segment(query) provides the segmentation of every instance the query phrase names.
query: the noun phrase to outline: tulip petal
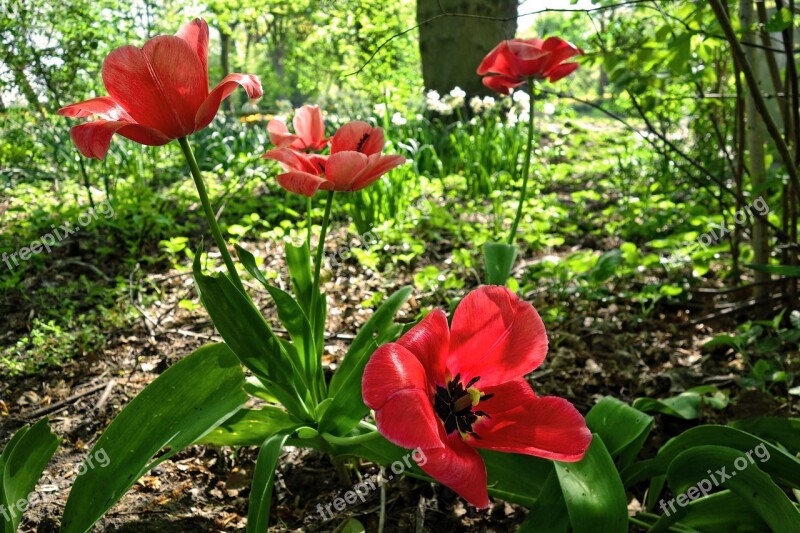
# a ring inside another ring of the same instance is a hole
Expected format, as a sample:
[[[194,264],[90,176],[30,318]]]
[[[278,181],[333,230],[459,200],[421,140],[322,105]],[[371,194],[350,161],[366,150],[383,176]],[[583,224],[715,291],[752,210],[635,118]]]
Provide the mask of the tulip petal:
[[[326,161],[326,156],[320,156],[316,155],[310,156],[285,147],[271,149],[263,155],[262,158],[278,161],[283,169],[287,171],[299,171],[318,176],[324,172]]]
[[[542,45],[542,49],[549,52],[546,62],[551,68],[559,65],[566,60],[584,53],[583,50],[574,45],[570,42],[557,37],[549,37]]]
[[[208,80],[208,57],[209,29],[206,21],[200,18],[196,18],[182,27],[176,35],[188,43],[195,51],[202,65],[203,72],[205,73],[205,81],[203,86],[207,93],[209,89]]]
[[[432,409],[428,394],[418,390],[402,390],[395,393],[375,414],[375,419],[378,430],[388,441],[405,448],[437,448],[443,446],[437,428],[439,421]]]
[[[385,142],[383,130],[380,128],[373,128],[368,124],[362,121],[353,121],[339,128],[332,139],[331,148],[331,154],[335,154],[343,151],[351,151],[363,153],[368,156],[373,154],[380,153]]]
[[[589,446],[592,437],[584,418],[569,401],[556,397],[536,397],[528,383],[523,378],[497,386],[481,389],[484,394],[492,394],[492,398],[480,402],[477,408],[490,416],[481,416],[473,428],[479,438],[470,438],[469,443],[475,447],[505,452],[525,454],[555,460],[572,462],[581,460]]]
[[[579,63],[564,63],[553,69],[547,75],[550,82],[554,82],[560,80],[574,71],[579,67]]]
[[[195,119],[195,131],[200,130],[206,127],[212,121],[220,107],[222,101],[226,98],[239,86],[244,88],[249,98],[253,99],[262,97],[263,92],[260,79],[254,75],[233,73],[226,76],[211,92],[199,107]]]
[[[511,77],[515,76],[512,64],[512,55],[510,51],[508,42],[504,40],[485,56],[477,70],[478,76],[484,76],[491,73],[496,74],[502,74]]]
[[[360,173],[352,185],[351,190],[356,191],[364,188],[371,184],[387,172],[405,163],[405,157],[397,155],[392,155],[382,156],[378,154],[374,154],[369,157],[367,165]]]
[[[507,288],[499,286],[484,286],[469,293],[459,304],[452,319],[450,353],[446,364],[452,376],[460,373],[462,381],[468,381],[475,377],[481,377],[476,387],[480,390],[518,378],[530,372],[539,366],[546,356],[548,343],[544,324],[535,309],[528,303],[521,300]]]
[[[509,51],[517,58],[522,61],[528,61],[542,57],[548,54],[551,50],[544,45],[548,42],[537,38],[531,39],[513,39],[509,40]]]
[[[271,119],[267,125],[267,129],[270,137],[270,142],[279,148],[283,148],[290,147],[295,141],[299,140],[299,137],[290,133],[285,123],[282,121],[275,119]]]
[[[325,172],[325,176],[329,183],[326,189],[338,191],[352,191],[354,182],[360,177],[363,170],[367,167],[368,157],[363,153],[351,151],[346,151],[333,154],[328,157]]]
[[[305,105],[296,111],[293,120],[293,125],[296,133],[303,142],[301,149],[309,149],[318,150],[324,147],[326,143],[324,128],[324,121],[319,106]]]
[[[324,179],[309,173],[298,171],[293,171],[278,175],[277,180],[280,186],[291,192],[309,197],[313,196],[321,186],[327,183]]]
[[[102,70],[102,77],[110,96],[123,107],[137,123],[156,129],[172,139],[187,135],[195,130],[194,116],[207,94],[206,73],[195,50],[183,39],[173,36],[158,36],[148,41],[142,49],[131,46],[125,46],[112,51],[105,59]]]
[[[417,461],[420,468],[435,480],[449,487],[474,506],[480,508],[485,508],[489,506],[489,501],[487,487],[487,472],[483,460],[476,450],[464,442],[459,435],[456,434],[446,440],[446,447],[433,449],[421,449],[425,457]]]
[[[109,148],[111,139],[114,133],[119,133],[125,137],[144,145],[157,146],[167,144],[171,139],[165,136],[158,131],[138,124],[119,121],[96,120],[72,127],[70,132],[72,140],[82,155],[89,158],[104,159]]]
[[[510,89],[518,87],[526,83],[526,80],[518,80],[499,75],[493,76],[485,76],[482,80],[484,86],[497,92],[506,95],[510,94]]]
[[[436,384],[445,385],[445,366],[446,358],[449,352],[449,328],[446,316],[441,309],[437,308],[426,315],[423,319],[400,338],[397,343],[415,355],[423,366],[428,380],[428,385],[433,390]]]
[[[110,97],[98,97],[63,107],[58,110],[58,114],[64,116],[72,118],[83,118],[96,115],[103,119],[112,121],[121,120],[129,122],[133,122],[133,120],[123,108],[115,101]]]
[[[362,380],[362,393],[365,404],[376,411],[375,417],[378,429],[388,440],[400,446],[408,448],[435,448],[444,446],[440,432],[441,423],[434,412],[429,392],[430,387],[424,366],[411,351],[396,343],[388,343],[378,348],[367,363]]]

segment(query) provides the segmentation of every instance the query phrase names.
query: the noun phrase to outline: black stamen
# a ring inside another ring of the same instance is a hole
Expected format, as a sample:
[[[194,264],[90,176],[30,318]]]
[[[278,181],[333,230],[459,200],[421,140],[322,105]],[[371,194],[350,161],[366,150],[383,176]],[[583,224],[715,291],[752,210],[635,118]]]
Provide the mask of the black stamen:
[[[445,430],[448,436],[456,431],[477,438],[481,438],[471,429],[481,416],[490,418],[488,414],[483,411],[474,411],[473,400],[468,388],[479,381],[479,377],[472,378],[466,385],[461,383],[459,373],[445,386],[437,385],[434,401],[434,411],[443,423]],[[491,398],[493,394],[480,396],[479,402]]]
[[[370,135],[369,133],[365,133],[359,141],[357,145],[357,152],[361,152],[362,149],[364,145],[368,139]]]

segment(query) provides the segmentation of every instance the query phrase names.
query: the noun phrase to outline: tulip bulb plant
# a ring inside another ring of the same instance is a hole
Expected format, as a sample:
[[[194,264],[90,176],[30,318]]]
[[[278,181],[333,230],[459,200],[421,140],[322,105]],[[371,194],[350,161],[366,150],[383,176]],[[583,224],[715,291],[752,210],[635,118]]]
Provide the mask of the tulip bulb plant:
[[[583,53],[581,49],[566,41],[557,37],[551,37],[545,40],[537,39],[513,39],[503,41],[484,58],[476,71],[486,87],[506,96],[512,90],[526,85],[530,89],[527,140],[522,172],[522,186],[515,216],[506,243],[487,243],[484,247],[484,252],[488,284],[506,284],[517,255],[516,238],[518,228],[527,196],[534,137],[534,107],[537,81],[555,82],[575,71],[578,67],[578,63],[565,61]]]
[[[311,199],[324,190],[324,214],[312,261],[310,220],[308,240],[284,246],[291,292],[270,284],[250,253],[237,246],[241,267],[270,294],[288,338],[278,338],[247,293],[221,232],[187,137],[210,124],[223,99],[241,85],[252,99],[263,94],[257,76],[231,73],[214,90],[208,91],[208,25],[198,18],[183,27],[176,36],[153,37],[141,49],[129,45],[110,52],[103,65],[102,76],[109,95],[66,106],[59,113],[70,118],[99,117],[72,128],[72,139],[83,156],[103,159],[114,132],[138,143],[156,146],[179,140],[214,239],[227,267],[227,275],[206,275],[196,253],[193,273],[202,302],[224,342],[202,347],[164,372],[125,407],[94,445],[111,459],[103,469],[90,469],[76,479],[64,512],[62,532],[86,532],[150,468],[193,443],[260,446],[250,494],[247,531],[264,532],[268,526],[274,472],[284,445],[310,447],[331,457],[342,479],[348,479],[347,458],[360,458],[388,465],[412,448],[424,451],[427,460],[409,474],[446,484],[476,507],[488,507],[490,493],[525,505],[553,471],[553,461],[576,462],[589,453],[592,436],[582,415],[564,398],[536,396],[524,376],[543,363],[548,345],[544,324],[535,309],[503,286],[484,286],[467,294],[455,311],[450,325],[443,311],[435,309],[410,329],[394,322],[394,316],[410,296],[411,288],[402,288],[385,300],[358,333],[338,368],[328,380],[322,365],[327,301],[320,284],[324,246],[335,196],[363,189],[406,161],[399,155],[384,154],[384,131],[361,121],[347,123],[327,137],[321,109],[305,105],[294,114],[291,132],[283,121],[273,120],[266,126],[273,146],[263,156],[281,166],[276,182],[287,191]],[[503,42],[480,66],[486,85],[502,92],[540,78],[556,79],[576,68],[561,62],[580,51],[562,40]],[[531,124],[519,210],[525,199],[532,133]],[[516,474],[527,471],[531,481],[520,484]],[[518,212],[509,241],[511,246],[520,216]]]

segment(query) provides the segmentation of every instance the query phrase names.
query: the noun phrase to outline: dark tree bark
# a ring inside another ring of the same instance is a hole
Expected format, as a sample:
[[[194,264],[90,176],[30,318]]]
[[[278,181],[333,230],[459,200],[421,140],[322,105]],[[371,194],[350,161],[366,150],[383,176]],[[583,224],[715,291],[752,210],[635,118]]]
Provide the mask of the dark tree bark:
[[[517,26],[516,20],[518,0],[417,0],[417,22],[421,23],[442,13],[475,15],[487,17],[510,18],[507,22],[460,16],[443,16],[419,27],[419,41],[423,77],[426,89],[445,94],[457,85],[468,94],[490,94],[475,71],[485,55],[495,47],[501,40],[514,37]]]
[[[222,71],[222,76],[223,78],[231,72],[229,59],[230,55],[231,35],[221,30],[220,31],[220,63]]]

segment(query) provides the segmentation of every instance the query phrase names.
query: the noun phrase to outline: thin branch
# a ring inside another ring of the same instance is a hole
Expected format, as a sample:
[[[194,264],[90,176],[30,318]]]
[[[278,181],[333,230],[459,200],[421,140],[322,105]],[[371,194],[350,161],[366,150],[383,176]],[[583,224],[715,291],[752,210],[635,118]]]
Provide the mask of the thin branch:
[[[551,12],[572,13],[579,13],[586,14],[628,6],[636,6],[661,12],[660,7],[649,5],[654,0],[630,0],[625,2],[583,9],[557,8],[543,8],[509,17],[495,17],[463,13],[451,13],[444,10],[439,3],[442,12],[400,32],[391,36],[375,48],[368,59],[356,70],[343,76],[348,77],[360,74],[388,44],[398,38],[418,29],[422,26],[444,17],[475,18],[502,23],[528,16]],[[712,34],[691,28],[685,21],[671,15],[666,15],[676,21],[686,28],[690,34],[722,40],[727,40],[724,35]],[[775,52],[786,53],[783,49],[768,47],[758,43],[739,41],[744,46],[770,50]],[[800,48],[793,49],[793,53],[800,53]]]
[[[685,153],[667,138],[655,130],[647,117],[642,116],[649,131],[661,140],[665,146],[718,185],[723,191],[746,203],[746,201],[742,196],[725,185],[724,180],[716,176],[695,159]],[[562,98],[567,98],[598,110],[607,116],[622,124],[627,128],[638,135],[662,155],[667,155],[649,136],[644,134],[621,116],[592,101],[583,99],[567,93],[541,89],[542,93],[553,95]],[[787,234],[773,224],[765,217],[754,211],[752,215],[764,219],[774,231],[777,238],[782,242],[790,242]],[[676,162],[676,166],[701,186],[704,186],[695,176]],[[634,106],[641,110],[637,101]]]
[[[511,17],[494,17],[462,13],[451,13],[447,12],[439,5],[442,12],[398,33],[391,36],[379,45],[372,53],[365,63],[356,70],[345,75],[345,77],[353,76],[362,72],[374,59],[382,49],[394,40],[438,19],[446,17],[473,18],[483,19],[502,23],[523,17],[548,12],[565,12],[586,13],[611,9],[629,5],[646,4],[652,0],[629,0],[630,1],[605,6],[583,9],[551,8],[545,8],[518,15]]]
[[[710,0],[711,6],[715,13],[716,17],[727,37],[734,56],[738,62],[750,89],[750,94],[757,109],[769,133],[776,145],[778,151],[785,165],[796,194],[800,197],[800,181],[794,159],[791,154],[785,140],[779,130],[760,92],[758,81],[736,35],[725,10],[719,0]]]

